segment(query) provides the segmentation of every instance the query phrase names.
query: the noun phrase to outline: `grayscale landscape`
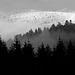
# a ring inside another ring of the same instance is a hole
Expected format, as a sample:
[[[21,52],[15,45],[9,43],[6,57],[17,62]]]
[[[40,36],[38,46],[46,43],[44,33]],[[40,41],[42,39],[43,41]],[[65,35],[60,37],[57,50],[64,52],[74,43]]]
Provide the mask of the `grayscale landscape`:
[[[73,0],[0,0],[0,70],[1,68],[0,73],[4,74],[15,74],[36,75],[40,75],[61,74],[59,75],[67,73],[71,73],[71,75],[75,73],[75,6],[75,1]]]

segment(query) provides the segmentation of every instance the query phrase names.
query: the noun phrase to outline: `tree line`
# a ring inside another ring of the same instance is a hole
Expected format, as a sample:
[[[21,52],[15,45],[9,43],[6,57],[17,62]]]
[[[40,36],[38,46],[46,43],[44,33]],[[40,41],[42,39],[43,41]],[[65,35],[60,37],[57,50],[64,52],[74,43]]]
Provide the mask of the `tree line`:
[[[16,36],[15,41],[11,46],[9,49],[8,49],[5,41],[0,38],[0,64],[1,62],[0,67],[2,66],[3,70],[5,69],[6,70],[8,66],[9,65],[10,65],[9,69],[11,70],[9,71],[12,71],[11,68],[15,68],[13,70],[20,74],[23,73],[24,73],[28,75],[30,74],[37,75],[41,75],[46,74],[46,75],[55,73],[59,73],[59,74],[67,72],[65,73],[74,73],[75,71],[75,46],[70,39],[66,46],[64,45],[63,40],[59,37],[58,41],[57,42],[56,47],[55,45],[52,49],[49,44],[46,45],[46,47],[42,41],[42,43],[38,48],[38,49],[37,53],[34,52],[34,48],[31,42],[28,39],[28,43],[27,41],[25,41],[23,46],[21,46],[21,44],[18,38]],[[71,24],[71,20],[69,24],[66,20],[65,26],[66,24],[66,27],[68,23],[68,25]],[[60,26],[56,26],[59,27],[61,28],[62,25]]]
[[[34,53],[34,48],[32,44],[31,45],[30,41],[26,42],[26,40],[23,47],[21,47],[21,45],[18,39],[16,37],[15,42],[15,44],[14,42],[9,50],[8,49],[5,42],[0,38],[0,59],[5,60],[9,62],[10,59],[12,62],[15,61],[14,63],[17,63],[15,64],[19,63],[21,65],[26,66],[24,67],[29,71],[33,72],[35,75],[39,75],[45,73],[45,74],[54,72],[58,73],[56,72],[60,73],[67,72],[74,72],[75,66],[75,48],[72,42],[71,41],[71,40],[68,42],[67,47],[65,47],[63,42],[60,38],[60,36],[56,46],[54,48],[53,46],[53,50],[49,45],[48,43],[45,47],[43,42],[38,48],[38,52],[36,53]],[[20,63],[21,62],[21,64]]]
[[[61,31],[59,32],[64,31],[68,33],[75,32],[75,23],[72,23],[72,20],[68,21],[67,19],[64,24],[61,24],[59,21],[57,25],[53,24],[52,24],[50,28],[48,27],[46,28],[45,26],[43,30],[41,28],[35,29],[35,30],[34,32],[31,28],[29,31],[30,32],[26,32],[28,33],[22,35],[20,34],[16,35],[15,38],[16,36],[20,38],[24,38],[28,37],[26,38],[37,36],[43,32],[43,31],[47,30],[51,33],[52,32],[53,33],[54,32]]]

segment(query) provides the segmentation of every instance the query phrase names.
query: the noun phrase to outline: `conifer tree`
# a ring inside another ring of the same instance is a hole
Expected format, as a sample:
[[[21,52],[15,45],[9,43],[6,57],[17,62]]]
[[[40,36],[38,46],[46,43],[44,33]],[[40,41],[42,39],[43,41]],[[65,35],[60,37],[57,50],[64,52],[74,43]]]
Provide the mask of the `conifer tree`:
[[[21,46],[20,42],[16,36],[15,41],[16,42],[12,44],[14,45],[12,45],[10,53],[14,56],[21,56],[22,52],[21,50]]]
[[[58,72],[63,72],[64,70],[64,68],[65,64],[64,66],[65,60],[65,56],[66,52],[65,51],[65,47],[63,42],[60,38],[59,36],[59,39],[55,49],[54,52],[53,57],[54,55],[54,60],[57,73]]]
[[[71,41],[72,40],[70,40],[67,47],[67,56],[70,57],[75,57],[75,49]]]
[[[38,58],[43,58],[41,59],[46,58],[46,50],[44,45],[43,42],[39,48],[38,46]]]
[[[47,58],[50,58],[53,54],[51,49],[48,43],[46,47]]]
[[[34,56],[34,50],[33,52],[34,49],[31,43],[30,42],[29,40],[27,44],[25,41],[23,49],[24,55],[25,57],[29,59],[32,58],[33,60]]]
[[[63,42],[60,38],[59,36],[59,39],[55,49],[54,53],[56,57],[64,57],[65,55],[65,47]]]
[[[8,54],[6,43],[1,39],[1,36],[0,39],[0,56],[7,56]]]

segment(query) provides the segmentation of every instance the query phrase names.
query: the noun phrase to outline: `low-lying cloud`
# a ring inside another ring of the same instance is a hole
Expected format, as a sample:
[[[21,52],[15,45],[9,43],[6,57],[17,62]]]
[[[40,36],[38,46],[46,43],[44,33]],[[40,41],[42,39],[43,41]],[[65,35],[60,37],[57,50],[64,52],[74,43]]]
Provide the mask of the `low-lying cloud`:
[[[0,17],[0,34],[4,40],[8,40],[10,38],[15,38],[13,37],[17,34],[24,34],[30,30],[31,29],[33,29],[34,32],[36,28],[37,29],[39,27],[43,29],[45,27],[50,27],[53,23],[57,24],[59,22],[64,23],[66,19],[69,20],[71,19],[74,23],[75,21],[75,13],[73,12],[68,12],[70,13],[66,12],[59,12],[45,11],[35,12],[37,11],[31,11],[33,12],[28,12],[20,14],[12,15],[8,17],[4,16],[5,17]]]

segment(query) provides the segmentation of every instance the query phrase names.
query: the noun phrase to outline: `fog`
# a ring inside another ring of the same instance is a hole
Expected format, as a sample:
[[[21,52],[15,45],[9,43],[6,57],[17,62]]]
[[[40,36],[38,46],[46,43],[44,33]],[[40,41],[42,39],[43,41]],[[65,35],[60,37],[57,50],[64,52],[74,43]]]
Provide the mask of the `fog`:
[[[43,29],[45,27],[51,27],[49,25],[45,25],[35,24],[21,23],[0,23],[0,33],[1,37],[5,40],[9,40],[7,39],[12,38],[13,39],[15,35],[20,34],[24,34],[30,30],[31,29],[33,29],[34,32],[36,28],[37,29],[39,27]]]
[[[22,14],[24,13],[20,14],[12,15],[8,18],[5,16],[1,17],[3,18],[0,17],[0,34],[4,40],[9,40],[7,39],[12,38],[13,39],[15,35],[20,34],[24,34],[30,30],[31,28],[33,31],[39,27],[42,29],[45,27],[49,27],[49,29],[54,22],[55,26],[57,22],[58,23],[59,22],[64,23],[66,19],[70,20],[71,19],[74,23],[75,21],[75,13],[73,12],[59,12],[45,11],[35,12],[37,11],[33,11],[29,12],[25,14],[26,13]],[[12,21],[7,21],[10,20]]]

